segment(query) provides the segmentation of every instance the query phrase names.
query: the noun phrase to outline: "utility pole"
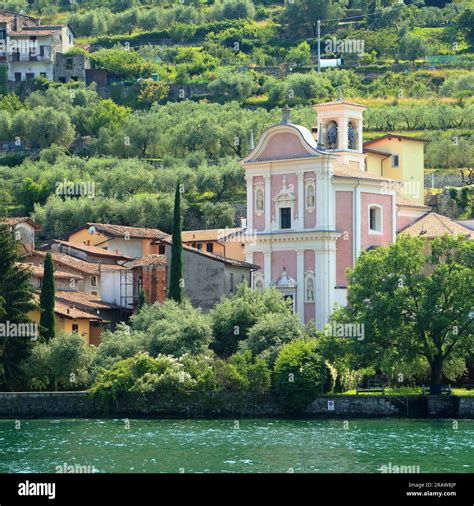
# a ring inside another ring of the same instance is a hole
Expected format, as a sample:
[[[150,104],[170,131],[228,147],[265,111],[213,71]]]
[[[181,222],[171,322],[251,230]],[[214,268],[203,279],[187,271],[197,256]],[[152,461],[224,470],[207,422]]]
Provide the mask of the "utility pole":
[[[318,74],[321,70],[321,62],[320,37],[321,33],[320,30],[321,22],[319,19],[317,22],[317,68]]]

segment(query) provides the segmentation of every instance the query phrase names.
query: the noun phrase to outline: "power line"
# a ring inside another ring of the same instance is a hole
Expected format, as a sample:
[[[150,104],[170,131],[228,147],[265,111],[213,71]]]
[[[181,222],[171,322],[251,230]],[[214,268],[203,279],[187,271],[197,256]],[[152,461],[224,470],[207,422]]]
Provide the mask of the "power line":
[[[321,21],[321,23],[333,21],[343,21],[347,20],[364,18],[366,17],[379,15],[399,10],[405,7],[407,7],[406,5],[402,3],[399,7],[395,7],[391,9],[383,9],[379,11],[375,11],[371,13],[356,15],[357,16],[353,16],[338,18],[331,18],[319,20]]]

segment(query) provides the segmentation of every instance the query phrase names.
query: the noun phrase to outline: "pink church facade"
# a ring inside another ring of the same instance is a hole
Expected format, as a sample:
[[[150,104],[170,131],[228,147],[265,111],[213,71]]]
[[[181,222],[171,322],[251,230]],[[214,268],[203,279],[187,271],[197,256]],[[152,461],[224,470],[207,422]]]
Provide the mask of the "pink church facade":
[[[292,300],[294,310],[303,322],[314,321],[318,328],[323,328],[336,304],[345,305],[347,293],[346,271],[364,250],[377,246],[385,246],[395,240],[397,231],[397,215],[403,222],[407,219],[412,221],[425,212],[414,206],[403,219],[403,210],[397,204],[397,187],[389,179],[368,173],[364,168],[364,156],[362,142],[362,113],[365,107],[340,101],[332,103],[333,114],[328,114],[327,103],[317,107],[320,134],[318,142],[307,128],[290,123],[288,111],[284,111],[282,122],[267,129],[262,135],[257,145],[242,162],[246,172],[247,190],[247,230],[252,233],[253,240],[246,243],[246,260],[260,267],[253,277],[253,288],[275,287],[286,297]],[[332,117],[336,118],[347,127],[332,131]],[[333,149],[327,149],[322,140],[334,142]]]

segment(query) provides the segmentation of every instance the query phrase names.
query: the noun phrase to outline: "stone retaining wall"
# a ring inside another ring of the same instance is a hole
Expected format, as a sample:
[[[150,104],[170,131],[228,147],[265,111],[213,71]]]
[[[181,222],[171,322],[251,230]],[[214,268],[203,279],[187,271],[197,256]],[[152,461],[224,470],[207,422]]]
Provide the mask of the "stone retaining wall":
[[[137,395],[129,396],[112,406],[107,406],[92,398],[85,392],[30,392],[20,393],[0,392],[0,417],[8,418],[27,417],[89,417],[120,416],[197,418],[216,417],[273,417],[295,415],[284,410],[271,394],[204,393]],[[297,416],[321,418],[394,417],[425,418],[474,418],[474,397],[422,396],[401,397],[383,396],[365,396],[318,396]]]

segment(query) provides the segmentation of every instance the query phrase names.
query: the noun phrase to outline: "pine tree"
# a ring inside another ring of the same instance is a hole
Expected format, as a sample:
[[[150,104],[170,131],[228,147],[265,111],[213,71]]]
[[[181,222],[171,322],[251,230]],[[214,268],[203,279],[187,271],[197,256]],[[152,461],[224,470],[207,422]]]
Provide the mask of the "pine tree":
[[[40,298],[40,307],[41,311],[40,326],[40,334],[45,340],[49,340],[55,337],[55,315],[54,311],[55,299],[54,270],[52,256],[50,252],[47,252],[44,262],[44,270]]]
[[[30,275],[28,271],[19,265],[18,243],[13,237],[9,227],[5,225],[0,225],[0,323],[5,331],[11,324],[30,323],[28,312],[36,309],[33,299],[33,290],[29,281]],[[0,384],[4,383],[10,390],[20,385],[21,381],[21,373],[20,364],[29,354],[33,340],[31,335],[15,335],[11,332],[2,331],[0,335]]]
[[[181,302],[183,297],[182,282],[182,244],[181,233],[182,227],[181,206],[180,185],[178,181],[176,188],[174,210],[171,255],[170,280],[169,292],[168,296],[177,302]]]

